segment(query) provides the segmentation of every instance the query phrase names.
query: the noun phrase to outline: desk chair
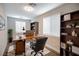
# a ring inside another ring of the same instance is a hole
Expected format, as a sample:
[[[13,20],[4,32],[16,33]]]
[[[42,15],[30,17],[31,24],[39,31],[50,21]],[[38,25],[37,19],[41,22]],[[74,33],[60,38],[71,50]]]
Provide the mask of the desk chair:
[[[33,54],[33,52],[35,52],[34,56],[38,54],[36,53],[40,53],[43,57],[43,54],[42,54],[45,44],[47,40],[47,37],[39,37],[37,38],[36,39],[36,43],[31,43],[31,47],[34,51],[32,51],[31,54]],[[41,50],[42,52],[40,52]]]

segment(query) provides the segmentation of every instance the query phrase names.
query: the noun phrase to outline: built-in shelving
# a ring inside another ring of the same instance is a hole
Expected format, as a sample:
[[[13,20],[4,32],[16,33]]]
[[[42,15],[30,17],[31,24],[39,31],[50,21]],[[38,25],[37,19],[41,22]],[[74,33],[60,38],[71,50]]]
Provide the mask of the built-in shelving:
[[[64,42],[66,45],[67,41],[71,40],[69,41],[73,42],[73,45],[79,47],[79,11],[75,11],[75,12],[68,13],[63,15],[61,15],[61,35],[60,33],[61,37],[61,42]]]

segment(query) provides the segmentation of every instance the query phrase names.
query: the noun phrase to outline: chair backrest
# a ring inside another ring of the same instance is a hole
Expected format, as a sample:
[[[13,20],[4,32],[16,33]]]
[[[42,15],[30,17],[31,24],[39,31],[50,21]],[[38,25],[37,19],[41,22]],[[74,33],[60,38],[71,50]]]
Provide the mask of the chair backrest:
[[[24,51],[25,53],[25,41],[23,40],[17,40],[16,43],[15,51],[15,55],[19,55],[23,53]]]
[[[44,49],[45,44],[48,38],[46,37],[38,37],[40,38],[36,38],[35,50],[35,51],[39,51]]]

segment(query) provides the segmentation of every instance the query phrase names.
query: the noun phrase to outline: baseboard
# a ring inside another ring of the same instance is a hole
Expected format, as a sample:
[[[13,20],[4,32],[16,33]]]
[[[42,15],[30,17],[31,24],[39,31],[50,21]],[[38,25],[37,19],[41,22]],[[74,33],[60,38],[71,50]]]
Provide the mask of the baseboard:
[[[51,49],[49,50],[53,51],[59,55],[60,55],[60,50],[57,49],[49,45],[46,45],[46,48]]]

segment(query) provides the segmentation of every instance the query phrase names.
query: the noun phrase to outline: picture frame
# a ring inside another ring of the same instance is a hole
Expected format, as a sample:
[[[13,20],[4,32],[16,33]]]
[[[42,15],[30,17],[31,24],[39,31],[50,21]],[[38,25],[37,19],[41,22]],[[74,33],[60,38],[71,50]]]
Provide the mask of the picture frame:
[[[0,14],[0,31],[4,30],[5,28],[5,20]]]

